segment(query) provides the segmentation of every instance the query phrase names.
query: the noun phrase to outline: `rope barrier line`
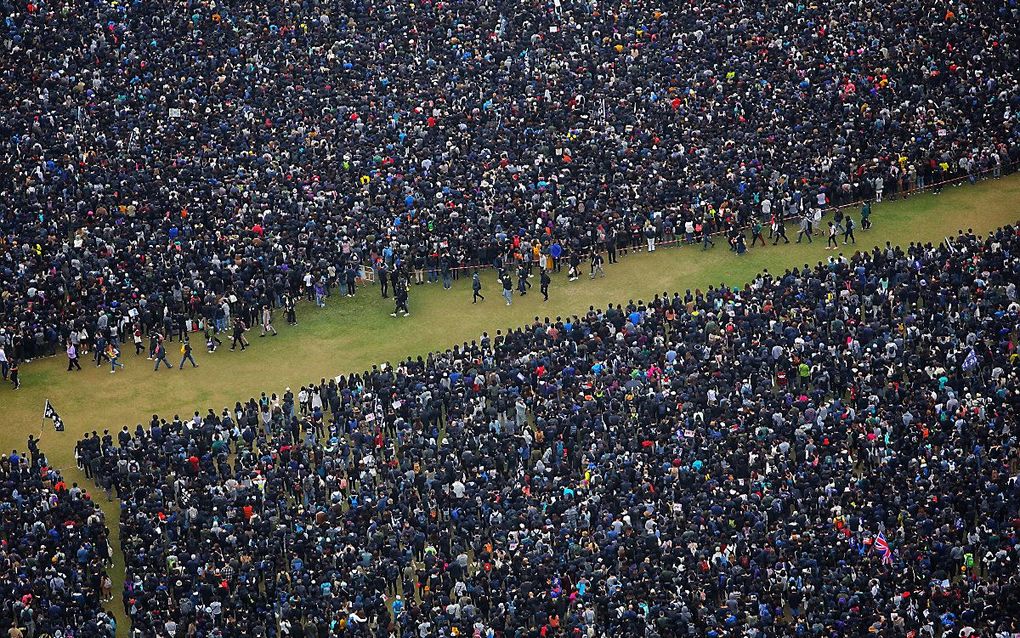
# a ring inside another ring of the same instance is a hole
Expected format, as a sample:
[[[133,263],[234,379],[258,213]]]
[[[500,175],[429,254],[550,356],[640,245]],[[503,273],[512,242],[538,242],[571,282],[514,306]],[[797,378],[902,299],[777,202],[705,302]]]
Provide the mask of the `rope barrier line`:
[[[967,174],[910,189],[906,194],[921,193],[955,183],[970,179],[971,175]],[[848,203],[827,207],[823,214],[833,211],[860,207],[870,199],[860,199]],[[976,179],[995,172],[997,167],[1000,175],[1005,174],[1006,167],[1012,167],[1014,162],[1008,162],[996,167],[989,168],[973,174]],[[491,264],[480,264],[450,267],[450,271],[484,270],[496,268]],[[684,243],[680,238],[666,241],[656,241],[656,248],[674,246]],[[713,237],[723,236],[727,232],[723,229],[708,234]],[[800,215],[792,215],[781,218],[784,222],[799,219]],[[367,264],[363,267],[374,267],[383,259],[379,256],[373,263]],[[738,229],[744,233],[750,226],[745,224]],[[425,267],[426,271],[433,270]],[[678,233],[674,232],[674,237]]]

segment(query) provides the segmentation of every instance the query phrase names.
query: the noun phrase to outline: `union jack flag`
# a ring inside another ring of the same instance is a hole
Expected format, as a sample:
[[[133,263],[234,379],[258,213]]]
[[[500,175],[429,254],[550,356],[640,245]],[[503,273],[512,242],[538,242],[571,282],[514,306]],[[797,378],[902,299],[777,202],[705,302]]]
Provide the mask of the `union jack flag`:
[[[884,535],[884,533],[880,532],[877,537],[874,544],[875,549],[882,553],[882,564],[892,565],[892,551]]]

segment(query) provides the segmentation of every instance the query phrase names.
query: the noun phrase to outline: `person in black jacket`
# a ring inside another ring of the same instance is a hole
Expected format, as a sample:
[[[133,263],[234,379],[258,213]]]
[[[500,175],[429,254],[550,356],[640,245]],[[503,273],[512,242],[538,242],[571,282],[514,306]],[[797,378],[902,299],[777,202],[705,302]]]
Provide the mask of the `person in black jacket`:
[[[408,301],[408,286],[406,280],[399,278],[394,282],[395,309],[391,316],[396,317],[398,312],[403,312],[404,316],[409,316]]]
[[[591,253],[590,265],[591,269],[590,276],[591,279],[595,279],[597,275],[605,278],[605,271],[603,266],[604,260],[599,251],[595,250]]]
[[[153,371],[158,371],[161,364],[165,364],[169,369],[173,369],[173,365],[167,359],[166,347],[163,341],[158,341],[155,347],[154,354],[155,365]]]
[[[551,284],[551,279],[546,269],[543,269],[540,276],[540,290],[543,296],[543,301],[548,301],[549,297],[548,295],[549,287],[550,282]]]
[[[473,300],[472,303],[477,303],[477,299],[485,300],[485,297],[481,293],[482,285],[480,280],[480,276],[477,270],[473,272],[472,279]]]
[[[241,346],[241,350],[244,351],[248,344],[244,336],[244,333],[247,328],[242,320],[239,317],[234,319],[232,336],[234,336],[230,350],[233,351],[239,343]]]
[[[777,245],[780,239],[783,239],[786,244],[790,244],[790,241],[786,234],[785,223],[781,217],[777,216],[774,227],[774,237],[773,246]]]
[[[848,241],[854,244],[856,243],[854,232],[855,224],[851,217],[847,215],[844,226],[843,235],[843,244],[847,245]]]
[[[198,366],[193,357],[191,344],[189,339],[186,337],[182,344],[182,359],[179,366],[179,370],[183,370],[184,364],[186,361],[190,361],[194,369],[198,367]]]
[[[531,286],[531,284],[528,280],[527,269],[522,265],[518,270],[518,291],[521,296],[527,295],[527,288]]]
[[[512,304],[513,284],[512,279],[509,273],[503,273],[501,277],[503,292],[503,296],[506,302],[506,306],[510,306]]]
[[[606,234],[606,242],[605,242],[608,255],[608,263],[613,264],[617,263],[617,237],[615,228],[610,227]]]

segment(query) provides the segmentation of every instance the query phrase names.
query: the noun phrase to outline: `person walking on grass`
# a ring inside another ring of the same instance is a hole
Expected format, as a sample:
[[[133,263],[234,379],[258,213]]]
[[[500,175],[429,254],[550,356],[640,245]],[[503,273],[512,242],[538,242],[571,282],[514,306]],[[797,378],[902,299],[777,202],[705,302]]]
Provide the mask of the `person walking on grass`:
[[[140,325],[135,324],[133,332],[133,343],[135,347],[135,355],[137,356],[144,351],[143,334]]]
[[[208,354],[214,353],[218,347],[222,345],[222,341],[214,334],[210,333],[209,330],[205,330],[204,335]]]
[[[785,226],[785,221],[781,216],[777,216],[773,225],[774,233],[774,237],[773,246],[777,245],[780,239],[784,240],[785,244],[791,243],[787,236]]]
[[[102,365],[104,358],[108,361],[109,359],[106,348],[107,342],[102,333],[97,333],[96,344],[96,348],[94,354],[95,364],[97,368]]]
[[[10,363],[9,372],[9,378],[12,384],[13,390],[18,390],[21,386],[19,371],[19,361],[16,359],[12,359]]]
[[[66,350],[68,361],[67,371],[69,372],[74,369],[81,371],[82,369],[80,365],[77,347],[75,344],[69,341]]]
[[[154,371],[158,371],[161,364],[165,364],[168,369],[173,369],[173,365],[167,359],[167,354],[164,342],[158,341],[154,353],[154,358],[155,362]]]
[[[235,350],[239,343],[241,347],[241,351],[243,351],[247,348],[248,343],[244,336],[244,332],[248,329],[240,317],[235,317],[233,325],[233,330],[232,334],[233,340],[230,348],[231,352]]]
[[[107,345],[106,353],[110,360],[111,368],[110,374],[115,374],[117,366],[124,370],[125,365],[119,362],[119,357],[121,353],[120,349],[112,342]]]
[[[568,256],[569,267],[568,272],[568,281],[576,281],[581,273],[580,270],[580,259],[576,251],[572,251]]]
[[[871,205],[869,201],[865,201],[862,207],[861,212],[861,226],[863,230],[867,231],[872,227],[871,216]]]
[[[296,314],[296,307],[294,301],[289,295],[285,295],[283,299],[283,305],[285,309],[287,323],[291,326],[297,325]]]
[[[813,243],[811,235],[811,217],[809,212],[808,214],[801,218],[796,243],[801,243],[802,239],[806,237],[809,243]]]
[[[763,226],[759,219],[755,219],[755,220],[752,226],[752,240],[751,247],[754,247],[758,241],[761,241],[761,245],[764,247],[766,245],[765,240],[762,234]]]
[[[326,300],[326,289],[324,284],[321,280],[315,283],[313,288],[315,300],[317,307],[322,308],[326,308],[325,298]]]
[[[483,302],[486,298],[481,294],[482,286],[480,276],[477,270],[473,272],[472,279],[472,288],[473,292],[472,303],[475,304],[480,298]]]
[[[198,367],[198,366],[193,357],[192,347],[189,339],[186,338],[182,344],[181,349],[182,358],[179,366],[179,370],[183,370],[185,361],[190,361],[194,369]]]
[[[377,268],[377,275],[380,283],[381,297],[384,299],[388,298],[389,282],[389,276],[385,262],[380,262]]]
[[[408,301],[408,286],[406,281],[401,277],[393,281],[393,290],[395,301],[395,310],[390,316],[397,317],[399,312],[403,312],[404,317],[409,316]]]
[[[701,234],[702,232],[702,244],[703,246],[702,251],[707,250],[710,246],[714,247],[714,241],[712,240],[711,233],[707,225],[702,225]]]
[[[512,279],[508,273],[503,273],[502,278],[503,296],[507,306],[512,305],[513,289],[513,283]]]
[[[838,246],[837,236],[839,231],[838,228],[839,228],[835,223],[830,221],[828,224],[828,235],[827,250],[832,250],[837,248]]]
[[[594,250],[591,255],[590,267],[591,266],[590,278],[595,279],[597,275],[604,278],[605,276],[605,271],[603,265],[605,261],[598,250]]]
[[[847,245],[848,241],[853,244],[856,244],[854,233],[855,224],[849,215],[846,216],[843,233],[843,244]]]
[[[543,296],[543,301],[548,301],[549,297],[549,286],[551,282],[551,278],[548,272],[548,270],[543,268],[540,275],[540,291]]]
[[[163,336],[156,330],[152,330],[154,331],[150,334],[149,349],[149,356],[146,358],[149,360],[154,360],[157,347],[163,340]]]
[[[269,304],[265,304],[262,309],[261,316],[261,330],[260,337],[264,337],[268,333],[275,337],[278,334],[272,324],[272,310]]]

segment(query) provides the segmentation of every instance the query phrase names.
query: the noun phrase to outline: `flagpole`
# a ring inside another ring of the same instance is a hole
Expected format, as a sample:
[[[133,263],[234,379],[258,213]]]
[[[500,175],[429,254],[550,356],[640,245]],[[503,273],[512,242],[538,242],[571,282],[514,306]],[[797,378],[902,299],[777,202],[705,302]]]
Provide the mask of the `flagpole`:
[[[39,445],[42,449],[42,438],[45,431],[46,409],[44,405],[44,413],[41,419],[41,422],[39,434]],[[46,405],[50,405],[48,399],[46,399]]]

